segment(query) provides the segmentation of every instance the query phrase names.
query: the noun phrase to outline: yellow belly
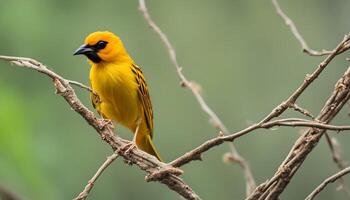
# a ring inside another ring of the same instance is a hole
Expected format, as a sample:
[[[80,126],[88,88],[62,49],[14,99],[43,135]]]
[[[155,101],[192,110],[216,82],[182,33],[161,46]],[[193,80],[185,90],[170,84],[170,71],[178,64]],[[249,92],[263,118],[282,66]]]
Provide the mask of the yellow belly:
[[[136,83],[134,75],[131,70],[130,66],[126,65],[108,64],[100,64],[96,65],[94,64],[91,69],[90,74],[90,80],[92,89],[98,94],[100,99],[100,103],[96,107],[99,113],[105,117],[123,125],[131,129],[134,129],[135,124],[140,116],[140,106],[138,102],[137,89],[138,85]]]

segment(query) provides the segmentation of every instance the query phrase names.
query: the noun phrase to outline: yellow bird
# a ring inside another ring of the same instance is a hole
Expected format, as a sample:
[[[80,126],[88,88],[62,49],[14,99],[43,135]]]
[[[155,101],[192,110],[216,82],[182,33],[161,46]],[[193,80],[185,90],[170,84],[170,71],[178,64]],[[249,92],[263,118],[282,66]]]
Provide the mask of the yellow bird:
[[[86,55],[91,65],[90,76],[90,82],[93,90],[98,96],[91,94],[91,100],[94,107],[103,118],[111,120],[128,128],[134,133],[133,144],[142,150],[150,154],[156,156],[160,161],[161,159],[152,141],[153,131],[153,115],[152,106],[146,82],[143,74],[141,70],[135,63],[127,52],[120,38],[111,32],[103,31],[105,32],[96,32],[92,33],[86,37],[84,44],[75,51],[74,55]]]

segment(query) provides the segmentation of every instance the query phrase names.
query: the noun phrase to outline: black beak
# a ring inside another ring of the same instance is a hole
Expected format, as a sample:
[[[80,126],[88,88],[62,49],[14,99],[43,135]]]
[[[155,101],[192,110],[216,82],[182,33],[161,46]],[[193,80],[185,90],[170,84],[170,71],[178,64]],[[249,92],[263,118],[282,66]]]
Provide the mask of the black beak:
[[[74,53],[73,55],[78,55],[83,54],[85,55],[90,54],[94,52],[94,49],[93,49],[87,45],[83,44],[85,45],[80,46]]]

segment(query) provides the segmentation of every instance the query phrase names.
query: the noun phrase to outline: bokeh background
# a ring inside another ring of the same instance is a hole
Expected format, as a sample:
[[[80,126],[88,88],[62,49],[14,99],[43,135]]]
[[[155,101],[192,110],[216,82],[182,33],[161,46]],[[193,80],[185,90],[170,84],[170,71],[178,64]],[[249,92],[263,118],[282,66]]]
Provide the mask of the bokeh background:
[[[186,75],[202,85],[204,97],[231,131],[237,131],[259,120],[290,94],[321,61],[322,57],[310,57],[301,53],[300,46],[282,20],[277,16],[274,8],[269,0],[191,0],[171,1],[153,0],[147,2],[151,15],[173,43],[177,51],[179,61]],[[118,34],[123,40],[131,55],[142,68],[149,84],[155,115],[155,142],[164,160],[169,161],[216,135],[217,131],[209,125],[207,116],[203,113],[189,90],[179,88],[179,80],[164,48],[158,37],[149,28],[137,8],[138,1],[108,0],[101,1],[23,0],[0,1],[0,54],[35,58],[66,78],[88,84],[89,67],[84,57],[73,57],[72,52],[80,46],[86,34],[98,30],[109,30]],[[53,200],[72,199],[82,190],[88,180],[111,152],[110,147],[100,140],[94,130],[79,116],[69,108],[62,98],[54,94],[52,83],[46,76],[0,61],[0,183],[19,194],[23,199],[34,200],[48,199]],[[294,21],[310,46],[316,49],[332,49],[349,30],[348,12],[350,0],[296,0],[292,1],[280,1],[281,6]],[[223,163],[222,156],[228,149],[226,144],[205,153],[203,162],[194,162],[183,167],[184,173],[183,177],[203,199],[242,199],[245,194],[245,184],[242,172],[238,165]],[[280,129],[256,131],[235,141],[238,150],[249,161],[258,184],[271,177],[290,149],[302,129],[294,128],[278,128]],[[178,196],[163,185],[144,181],[145,172],[125,164],[118,159],[99,179],[91,194],[89,199],[161,199],[178,200]],[[282,199],[303,199],[325,178],[338,170],[332,160],[326,143],[323,139],[306,161],[283,194]],[[335,60],[300,99],[299,104],[316,115],[332,90],[335,83],[349,65],[344,59],[350,53],[346,53]],[[336,135],[340,142],[343,158],[350,161],[349,131]],[[318,199],[346,199],[345,193],[336,191],[336,183],[324,190]],[[347,105],[334,121],[334,124],[350,124]],[[77,88],[77,92],[82,101],[91,108],[87,92]],[[124,137],[131,139],[131,134],[121,127],[117,132]],[[285,116],[300,116],[289,111]]]

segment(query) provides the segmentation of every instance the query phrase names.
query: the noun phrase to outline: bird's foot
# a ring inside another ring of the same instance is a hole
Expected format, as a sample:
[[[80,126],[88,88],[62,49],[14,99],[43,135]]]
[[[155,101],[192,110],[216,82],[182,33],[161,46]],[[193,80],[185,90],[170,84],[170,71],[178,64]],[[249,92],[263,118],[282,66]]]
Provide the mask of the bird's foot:
[[[136,148],[137,148],[137,146],[135,142],[134,141],[130,141],[130,142],[121,147],[120,150],[126,154],[129,154],[130,152],[131,151]]]
[[[101,128],[105,128],[105,127],[111,130],[114,130],[114,126],[112,120],[108,119],[104,119],[103,117],[101,124]]]
[[[162,169],[159,170],[151,173],[146,176],[145,178],[147,182],[160,180],[164,178],[164,177],[169,175],[170,174],[177,176],[181,175],[184,172],[181,169],[173,167],[174,166],[168,165],[164,165]]]

